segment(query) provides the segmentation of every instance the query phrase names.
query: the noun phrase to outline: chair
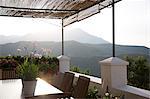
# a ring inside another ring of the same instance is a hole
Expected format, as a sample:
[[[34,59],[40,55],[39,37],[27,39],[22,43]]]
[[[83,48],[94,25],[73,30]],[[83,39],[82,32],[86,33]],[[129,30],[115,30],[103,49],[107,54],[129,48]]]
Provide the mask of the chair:
[[[74,77],[75,74],[70,72],[65,72],[62,82],[60,88],[63,92],[71,92],[73,85],[72,87],[73,83]]]
[[[24,99],[67,99],[65,98],[70,99],[70,97],[73,97],[75,99],[81,98],[79,99],[83,98],[87,98],[86,97],[88,91],[88,88],[90,80],[91,79],[83,76],[79,76],[77,83],[77,85],[76,85],[72,94],[70,92],[58,93],[59,94],[55,93],[57,94],[42,95],[38,96],[27,97]],[[64,89],[68,91],[67,89],[69,89],[69,87],[65,88],[64,86],[65,86],[69,85],[67,83],[73,82],[72,80],[68,82],[67,80],[71,80],[69,79],[65,79],[68,78],[68,74],[70,78],[70,74],[71,75],[73,74],[69,72],[66,72],[64,75],[63,84],[65,81],[66,85],[64,84],[61,85],[64,87]]]
[[[86,98],[87,93],[88,91],[88,87],[90,82],[90,78],[88,78],[84,76],[79,76],[77,83],[77,85],[75,86],[73,94],[72,94],[74,98]]]

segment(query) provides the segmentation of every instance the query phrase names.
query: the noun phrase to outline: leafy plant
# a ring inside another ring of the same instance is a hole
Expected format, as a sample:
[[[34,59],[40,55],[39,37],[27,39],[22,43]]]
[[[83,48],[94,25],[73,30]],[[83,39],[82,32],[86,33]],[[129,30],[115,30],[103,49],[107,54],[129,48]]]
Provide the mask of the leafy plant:
[[[87,98],[90,99],[97,99],[101,96],[98,95],[98,90],[95,85],[94,87],[89,89],[88,91]]]
[[[27,81],[35,80],[38,76],[39,67],[35,64],[33,63],[28,62],[28,58],[24,61],[25,62],[17,67],[17,72],[16,70],[18,77],[19,75],[19,79],[20,78]]]

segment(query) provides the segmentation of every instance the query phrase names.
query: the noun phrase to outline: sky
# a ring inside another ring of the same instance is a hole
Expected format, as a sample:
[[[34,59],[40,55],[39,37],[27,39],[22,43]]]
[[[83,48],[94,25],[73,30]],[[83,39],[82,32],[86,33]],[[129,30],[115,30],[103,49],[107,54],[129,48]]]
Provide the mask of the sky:
[[[115,15],[116,24],[115,25],[115,34],[116,44],[129,45],[135,45],[146,46],[150,48],[150,18],[150,0],[122,0],[122,1],[116,4]],[[28,34],[33,33],[49,32],[52,30],[60,30],[61,32],[61,21],[59,20],[42,19],[22,18],[4,17],[0,17],[0,27],[1,27],[0,31],[0,35],[8,35],[6,36],[15,35],[19,35],[19,36]],[[80,28],[85,31],[91,34],[102,38],[107,41],[112,42],[112,10],[111,8],[107,8],[103,10],[100,13],[79,22],[77,22],[69,26],[65,27],[65,30],[68,30],[76,28]]]

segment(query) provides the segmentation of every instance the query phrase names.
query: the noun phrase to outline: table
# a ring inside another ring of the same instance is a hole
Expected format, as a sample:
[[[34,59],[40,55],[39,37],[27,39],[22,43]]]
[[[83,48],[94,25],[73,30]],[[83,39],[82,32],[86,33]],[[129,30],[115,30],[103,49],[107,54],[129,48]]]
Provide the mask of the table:
[[[24,96],[22,94],[22,83],[21,79],[11,79],[7,80],[0,80],[0,99],[24,99]],[[34,95],[36,96],[39,95],[52,94],[59,93],[63,93],[62,91],[51,85],[43,80],[39,78],[37,78],[37,82]]]

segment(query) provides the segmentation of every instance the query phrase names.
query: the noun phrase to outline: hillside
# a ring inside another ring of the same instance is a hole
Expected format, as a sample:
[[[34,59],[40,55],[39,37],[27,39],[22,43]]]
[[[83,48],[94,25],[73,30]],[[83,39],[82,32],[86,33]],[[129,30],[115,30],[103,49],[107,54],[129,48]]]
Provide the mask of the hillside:
[[[79,68],[86,69],[86,68],[90,69],[93,75],[99,76],[100,67],[98,63],[98,61],[106,58],[112,56],[112,45],[110,44],[89,44],[81,43],[74,41],[66,41],[65,44],[65,55],[71,57],[71,64],[76,65],[81,67]],[[61,42],[31,42],[24,41],[15,43],[1,44],[0,47],[0,56],[14,55],[24,55],[29,54],[32,52],[33,52],[45,55],[45,54],[43,51],[43,49],[50,49],[51,53],[49,54],[52,56],[57,56],[61,55]],[[121,57],[125,55],[142,55],[148,57],[148,48],[141,46],[128,46],[116,45],[116,55],[120,57]],[[21,52],[18,52],[17,49],[21,49]]]

